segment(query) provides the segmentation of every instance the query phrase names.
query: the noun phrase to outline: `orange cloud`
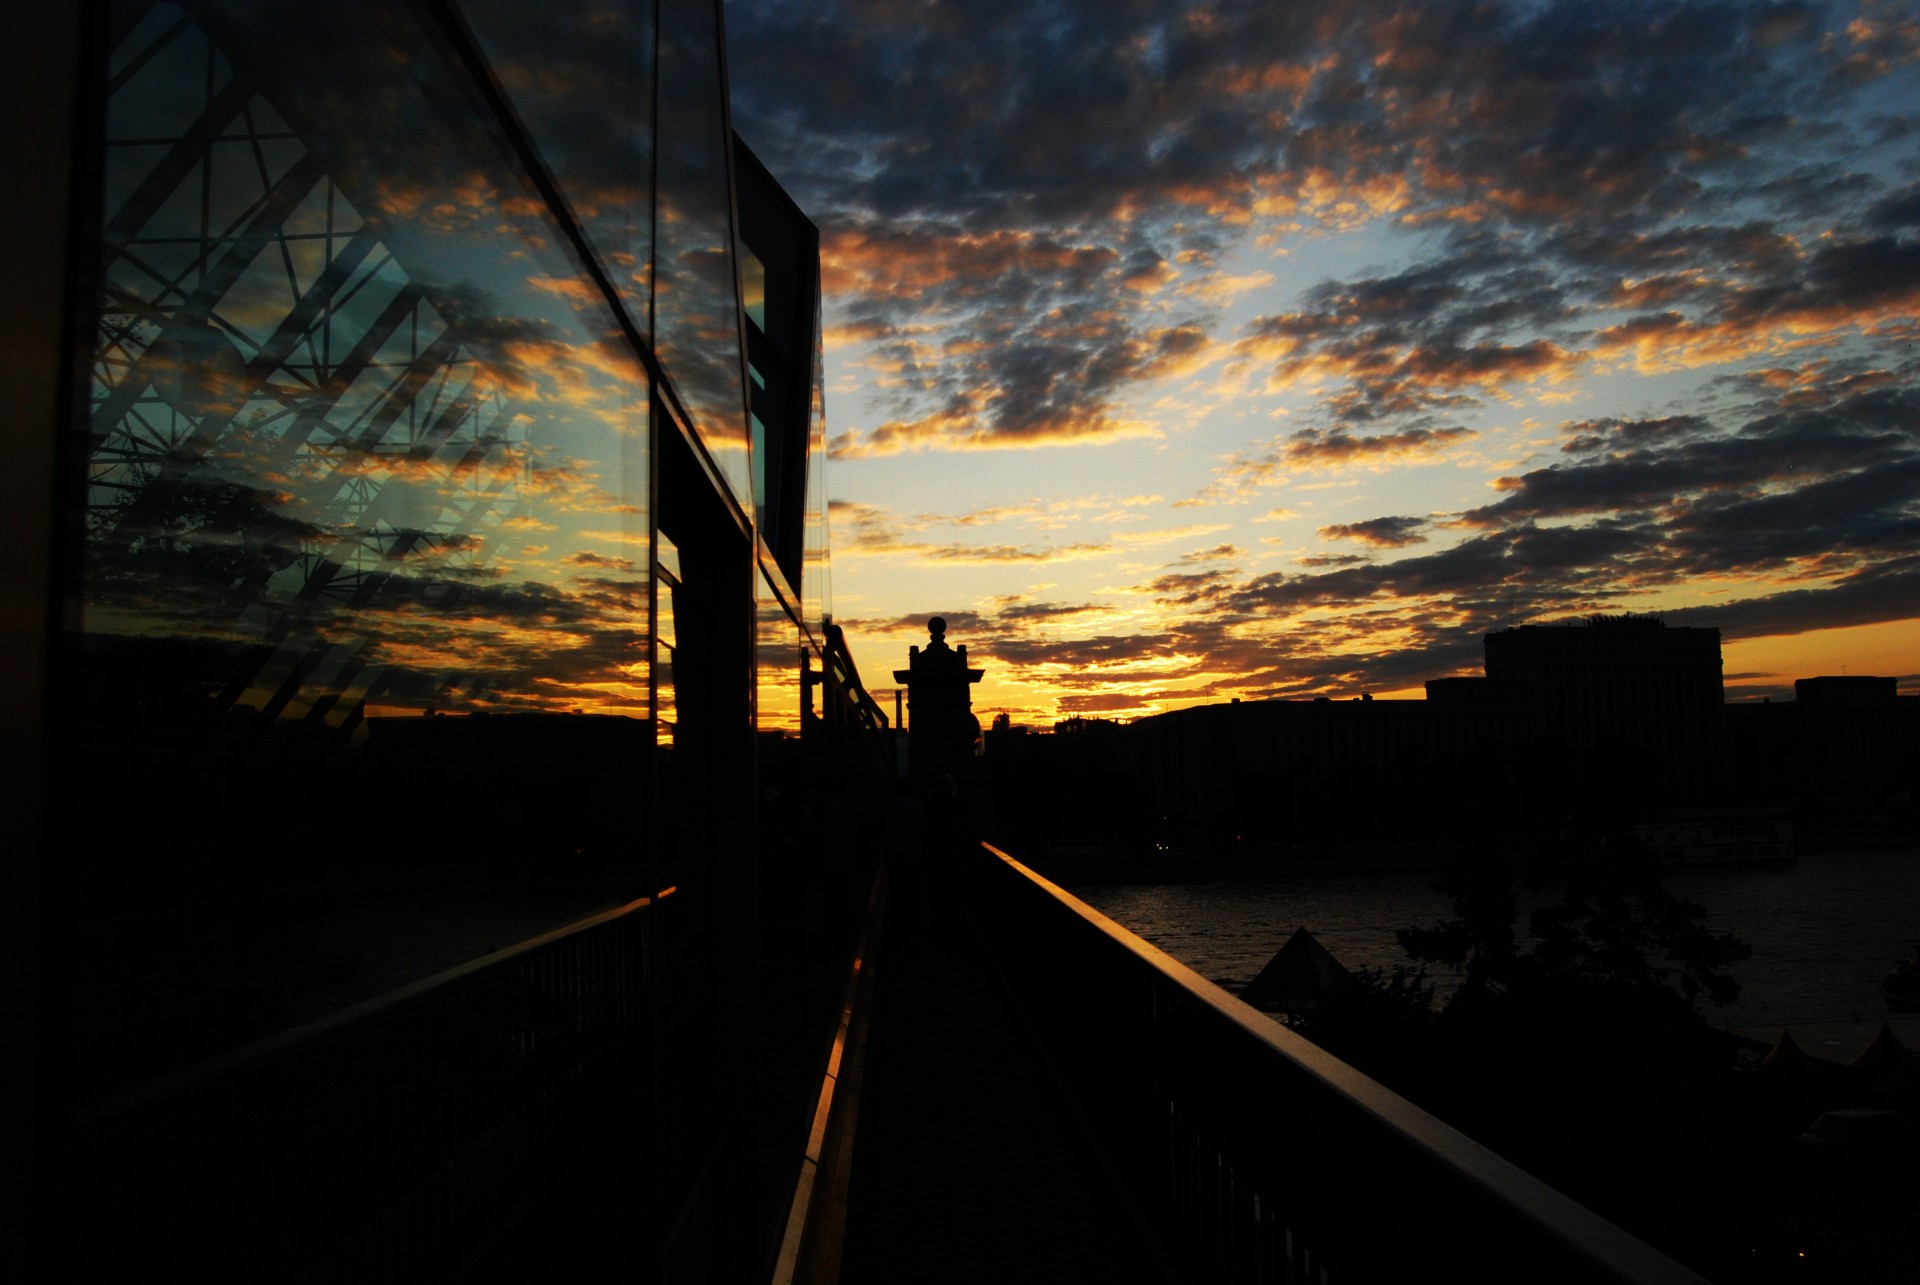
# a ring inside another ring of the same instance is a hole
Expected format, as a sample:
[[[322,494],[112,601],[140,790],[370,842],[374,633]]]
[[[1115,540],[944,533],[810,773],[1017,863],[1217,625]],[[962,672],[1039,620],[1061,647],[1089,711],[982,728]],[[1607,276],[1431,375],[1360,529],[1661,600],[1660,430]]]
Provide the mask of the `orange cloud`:
[[[1628,360],[1637,371],[1647,374],[1727,363],[1784,348],[1782,330],[1771,326],[1757,328],[1726,322],[1701,324],[1673,311],[1636,318],[1598,332],[1592,351],[1601,357]]]
[[[946,408],[916,419],[890,421],[866,432],[854,428],[835,436],[829,445],[831,459],[860,459],[923,450],[1027,449],[1111,441],[1123,438],[1158,438],[1163,433],[1151,423],[1119,420],[1102,411],[1046,419],[1014,430],[994,428],[983,415],[991,399],[975,393],[963,406]]]

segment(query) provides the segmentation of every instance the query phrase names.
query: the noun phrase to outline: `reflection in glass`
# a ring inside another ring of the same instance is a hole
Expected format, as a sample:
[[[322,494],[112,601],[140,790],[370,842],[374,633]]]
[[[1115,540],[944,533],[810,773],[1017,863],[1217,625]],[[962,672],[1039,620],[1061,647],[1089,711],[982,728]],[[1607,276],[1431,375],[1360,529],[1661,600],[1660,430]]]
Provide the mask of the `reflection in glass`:
[[[678,550],[664,533],[658,533],[656,577],[654,680],[655,687],[654,710],[657,743],[670,748],[674,742],[678,715],[674,681],[674,653],[678,643],[673,597],[682,585]]]
[[[252,87],[201,29],[164,4],[131,28],[120,53],[127,77],[108,110],[106,214],[86,517],[86,580],[81,619],[98,657],[129,648],[195,659],[139,677],[147,705],[197,704],[352,731],[366,716],[428,709],[646,714],[645,378],[554,243],[543,212],[471,125],[409,99],[405,120],[337,118],[331,96],[370,67],[335,68],[323,96],[298,76],[270,76],[281,103]],[[318,117],[357,134],[333,152],[362,162],[331,174],[288,117]],[[387,160],[376,145],[399,125],[404,151]]]
[[[756,727],[762,736],[799,737],[801,730],[802,687],[800,667],[805,638],[772,587],[770,579],[763,570],[760,580],[760,598],[756,611],[757,703]]]
[[[651,323],[652,211],[654,22],[651,6],[531,4],[518,0],[460,0],[460,5],[493,70],[557,180],[568,205],[622,299],[637,330],[645,336]]]
[[[92,971],[73,983],[74,1059],[102,1090],[255,1038],[344,1001],[315,970],[351,976],[359,948],[318,928],[302,954],[279,939],[288,910],[259,894],[323,880],[338,902],[393,894],[403,869],[475,891],[499,868],[606,892],[626,881],[647,828],[645,770],[653,739],[650,382],[613,303],[575,256],[576,238],[530,176],[504,122],[484,108],[434,9],[348,0],[320,11],[285,0],[107,4],[96,29],[110,37],[102,112],[86,388],[68,507],[76,542],[58,663],[55,775],[104,785],[61,870],[61,888]],[[619,228],[645,230],[647,201],[588,228],[599,254]],[[587,162],[580,141],[555,170]],[[578,183],[568,205],[586,218]]]
[[[659,118],[655,302],[656,350],[702,441],[741,507],[752,513],[753,490],[750,466],[728,171],[731,144],[724,117],[716,6],[709,4],[663,5],[660,12]]]
[[[755,325],[763,329],[767,327],[766,308],[766,269],[757,256],[742,245],[738,250],[740,255],[742,290],[742,307],[748,319]]]
[[[833,608],[830,572],[829,511],[825,476],[827,460],[823,357],[819,339],[821,332],[816,311],[813,333],[816,337],[812,358],[811,396],[808,410],[802,584],[805,622],[818,639],[825,640],[824,623],[831,618]]]
[[[816,408],[819,298],[818,230],[792,203],[769,171],[742,141],[736,140],[733,155],[740,223],[739,254],[744,294],[743,327],[747,343],[755,521],[790,603],[803,602],[810,421]]]

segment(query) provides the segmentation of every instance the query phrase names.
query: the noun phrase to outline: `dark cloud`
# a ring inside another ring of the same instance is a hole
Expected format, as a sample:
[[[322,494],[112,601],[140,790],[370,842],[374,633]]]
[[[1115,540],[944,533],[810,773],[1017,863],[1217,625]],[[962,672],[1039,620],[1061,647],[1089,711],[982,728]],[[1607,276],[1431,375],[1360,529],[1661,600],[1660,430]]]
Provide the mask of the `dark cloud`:
[[[1593,452],[1634,448],[1682,437],[1703,435],[1711,430],[1710,424],[1700,417],[1688,415],[1631,419],[1608,418],[1568,423],[1562,426],[1561,433],[1566,439],[1560,449],[1568,454],[1584,454]]]
[[[1058,559],[1105,551],[1109,546],[1103,543],[1082,542],[1064,546],[1032,547],[1001,544],[988,545],[954,544],[915,546],[914,551],[921,556],[938,561],[968,563],[1044,563]]]
[[[970,655],[1003,672],[1044,674],[1060,709],[1137,715],[1197,699],[1278,698],[1402,689],[1438,675],[1478,670],[1481,645],[1479,632],[1461,627],[1445,614],[1391,608],[1355,613],[1354,629],[1338,625],[1276,637],[1216,611],[1182,620],[1167,632],[1035,637],[1022,632],[1017,621],[986,612],[969,635]],[[1350,645],[1367,629],[1392,630],[1417,641],[1413,647],[1355,652]]]
[[[736,123],[824,228],[831,290],[846,333],[877,344],[893,375],[896,418],[842,436],[842,452],[1102,439],[1128,430],[1114,400],[1200,351],[1222,314],[1203,307],[1165,327],[1147,303],[1184,265],[1214,262],[1236,223],[1289,217],[1307,224],[1384,214],[1439,231],[1430,255],[1397,272],[1313,288],[1300,312],[1255,323],[1245,340],[1286,343],[1281,372],[1315,361],[1353,383],[1327,391],[1327,413],[1343,424],[1409,417],[1470,403],[1484,390],[1565,372],[1606,308],[1679,308],[1682,322],[1753,324],[1908,298],[1910,249],[1869,235],[1909,226],[1914,197],[1838,160],[1811,161],[1795,140],[1818,139],[1822,156],[1844,157],[1850,136],[1841,114],[1874,79],[1895,73],[1912,44],[1905,26],[1810,5],[1406,5],[1367,0],[1331,6],[967,3],[814,5],[765,0],[728,8]],[[1819,241],[1865,202],[1861,234]]]
[[[1177,653],[1177,637],[1172,634],[1147,635],[1104,635],[1062,640],[1047,640],[1022,637],[1002,637],[980,644],[981,655],[989,652],[1003,663],[1016,666],[1064,666],[1068,670],[1052,680],[1064,686],[1094,683],[1104,685],[1140,674],[1166,676],[1166,670],[1157,663],[1149,667],[1146,662],[1164,662]],[[1197,668],[1195,662],[1188,662],[1187,668]]]
[[[1139,695],[1129,692],[1099,692],[1085,693],[1073,692],[1064,695],[1057,701],[1059,712],[1064,715],[1094,716],[1116,714],[1136,715],[1145,712],[1151,712],[1151,706],[1145,705]]]
[[[1688,608],[1663,613],[1670,623],[1716,626],[1729,638],[1789,635],[1824,629],[1873,624],[1906,619],[1912,615],[1914,602],[1920,601],[1920,556],[1911,556],[1892,564],[1863,568],[1828,587],[1792,589],[1727,602],[1710,607]]]
[[[1230,585],[1230,577],[1224,572],[1211,571],[1206,572],[1171,574],[1159,577],[1144,586],[1146,591],[1164,601],[1185,605],[1190,605],[1213,598]]]
[[[1449,446],[1478,436],[1472,430],[1454,427],[1437,429],[1415,428],[1393,433],[1356,436],[1343,429],[1324,430],[1308,429],[1292,434],[1281,449],[1281,456],[1289,465],[1308,467],[1436,455]]]
[[[1066,604],[1017,600],[1000,604],[994,611],[995,618],[1001,621],[1057,620],[1100,610],[1097,606],[1090,604]]]
[[[1805,258],[1798,271],[1772,283],[1747,289],[1728,301],[1721,314],[1731,320],[1750,324],[1767,319],[1846,317],[1864,313],[1870,316],[1883,308],[1910,309],[1920,294],[1920,245],[1887,235],[1875,237],[1857,237],[1823,243]]]
[[[1868,209],[1862,221],[1866,227],[1878,231],[1896,233],[1920,227],[1920,183],[1914,183],[1884,195]]]
[[[1507,498],[1462,516],[1472,535],[1450,548],[1382,563],[1350,558],[1345,566],[1302,559],[1303,574],[1267,574],[1209,592],[1242,619],[1288,620],[1310,610],[1338,609],[1348,621],[1371,609],[1409,612],[1418,655],[1402,657],[1414,670],[1437,665],[1445,637],[1503,622],[1572,615],[1631,603],[1634,596],[1684,581],[1745,578],[1756,590],[1727,601],[1666,612],[1670,620],[1720,627],[1730,638],[1903,620],[1912,614],[1920,568],[1920,437],[1915,392],[1875,373],[1814,363],[1799,369],[1775,368],[1752,377],[1744,418],[1725,424],[1697,415],[1578,421],[1562,427],[1566,447],[1561,460],[1506,481]],[[1323,535],[1396,538],[1419,526],[1419,518],[1387,519],[1323,528]],[[1396,672],[1403,659],[1338,662],[1374,677]],[[1292,685],[1322,681],[1328,674],[1293,659],[1285,667]]]
[[[1684,525],[1727,504],[1749,502],[1764,493],[1775,510],[1789,505],[1781,497],[1803,492],[1808,502],[1818,504],[1816,486],[1870,469],[1891,480],[1900,477],[1920,453],[1920,440],[1910,431],[1882,428],[1875,422],[1890,407],[1920,396],[1903,391],[1884,397],[1870,395],[1819,411],[1799,411],[1761,417],[1730,433],[1693,435],[1697,421],[1657,421],[1636,426],[1616,424],[1607,434],[1580,431],[1568,442],[1577,457],[1500,481],[1507,498],[1461,515],[1465,525],[1483,527],[1594,514],[1655,510]],[[1910,509],[1913,492],[1899,493],[1898,484],[1874,487],[1863,478],[1872,505],[1853,514],[1856,521],[1872,514],[1897,515]],[[1651,444],[1602,453],[1611,441],[1630,442],[1636,437]],[[1675,422],[1681,424],[1677,441],[1661,441]]]
[[[610,557],[589,551],[579,551],[562,558],[564,564],[600,569],[626,571],[634,571],[635,565],[631,559],[620,557]]]
[[[1349,539],[1378,548],[1397,548],[1425,542],[1426,519],[1410,516],[1389,516],[1352,523],[1332,524],[1318,528],[1318,535],[1328,539]]]
[[[894,631],[927,632],[928,622],[937,616],[946,622],[948,631],[956,635],[979,633],[984,618],[977,612],[964,611],[935,611],[898,617],[882,624],[866,621],[849,620],[841,623],[850,627],[879,628]]]

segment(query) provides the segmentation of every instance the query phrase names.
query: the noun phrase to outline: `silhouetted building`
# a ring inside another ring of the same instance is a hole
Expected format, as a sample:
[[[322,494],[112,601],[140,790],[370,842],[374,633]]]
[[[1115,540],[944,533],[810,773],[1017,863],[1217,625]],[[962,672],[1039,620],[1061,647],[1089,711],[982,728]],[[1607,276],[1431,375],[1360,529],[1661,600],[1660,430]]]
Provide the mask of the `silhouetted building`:
[[[114,1093],[280,1030],[324,1000],[314,977],[354,970],[357,948],[299,946],[285,925],[410,889],[496,890],[505,933],[529,893],[582,892],[581,911],[647,897],[643,946],[598,967],[607,1004],[655,1004],[664,990],[620,990],[627,966],[673,981],[671,1006],[643,1012],[661,1042],[611,1128],[672,1115],[647,1141],[613,1141],[646,1254],[759,1271],[778,1189],[801,1152],[860,908],[858,878],[828,836],[878,760],[857,733],[884,725],[828,620],[818,232],[730,128],[720,7],[502,3],[298,5],[272,0],[50,6],[25,32],[19,84],[46,107],[26,146],[37,193],[17,211],[7,359],[22,450],[7,468],[9,725],[9,814],[39,823],[13,847],[63,956],[41,1030],[42,1115],[55,1133]],[[358,1217],[393,1219],[371,1195],[328,1230],[350,1240]],[[483,1201],[468,1206],[475,1254],[498,1228]],[[114,1166],[131,1124],[90,1137]],[[406,1060],[371,1043],[356,1068]],[[583,1125],[549,1114],[540,1137]]]
[[[1800,816],[1853,822],[1912,817],[1914,781],[1920,773],[1920,697],[1898,695],[1896,678],[1853,675],[1798,678],[1793,701],[1736,703],[1726,707],[1728,760],[1742,802],[1791,805]]]
[[[1681,808],[1662,835],[1705,828],[1759,850],[1791,852],[1793,821],[1843,817],[1911,818],[1911,782],[1920,765],[1920,698],[1899,697],[1892,678],[1799,679],[1797,701],[1770,705],[1724,703],[1718,629],[1669,627],[1650,617],[1623,616],[1495,631],[1485,636],[1486,674],[1429,680],[1426,701],[1347,699],[1244,701],[1190,707],[1105,728],[1108,736],[1044,736],[1020,747],[1018,770],[996,769],[1009,819],[1024,817],[1029,830],[1008,832],[1033,842],[1066,835],[1138,843],[1142,836],[1276,845],[1474,841],[1552,831],[1568,823],[1654,822]],[[1082,817],[1013,802],[1028,782],[1074,782],[1116,802],[1103,814]]]
[[[1485,635],[1486,677],[1489,687],[1525,690],[1550,747],[1591,781],[1634,798],[1657,802],[1699,797],[1715,788],[1720,766],[1720,726],[1724,699],[1718,628],[1668,627],[1655,616],[1596,616],[1579,623],[1523,626]]]
[[[1796,679],[1794,705],[1799,713],[1799,794],[1808,808],[1829,814],[1856,815],[1910,809],[1914,784],[1920,700],[1899,698],[1895,678],[1845,675]]]
[[[1292,844],[1350,840],[1388,827],[1426,834],[1435,827],[1432,799],[1448,787],[1435,765],[1454,757],[1436,738],[1476,733],[1459,719],[1431,720],[1425,702],[1348,700],[1245,701],[1188,708],[1128,723],[1112,751],[1116,770],[1136,780],[1170,831],[1216,839],[1243,839]]]

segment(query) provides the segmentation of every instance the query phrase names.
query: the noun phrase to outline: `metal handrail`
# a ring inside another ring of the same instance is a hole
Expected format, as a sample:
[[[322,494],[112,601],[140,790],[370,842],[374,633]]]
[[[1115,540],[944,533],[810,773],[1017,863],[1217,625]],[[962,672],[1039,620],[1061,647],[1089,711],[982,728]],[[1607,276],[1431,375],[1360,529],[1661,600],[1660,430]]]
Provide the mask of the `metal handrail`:
[[[1158,1225],[1168,1260],[1194,1265],[1203,1279],[1400,1281],[1447,1264],[1481,1280],[1625,1282],[1702,1285],[1701,1277],[1230,994],[996,848],[984,844],[963,863],[968,908],[993,958],[1021,961],[1005,973],[1010,992],[1125,1192]]]

